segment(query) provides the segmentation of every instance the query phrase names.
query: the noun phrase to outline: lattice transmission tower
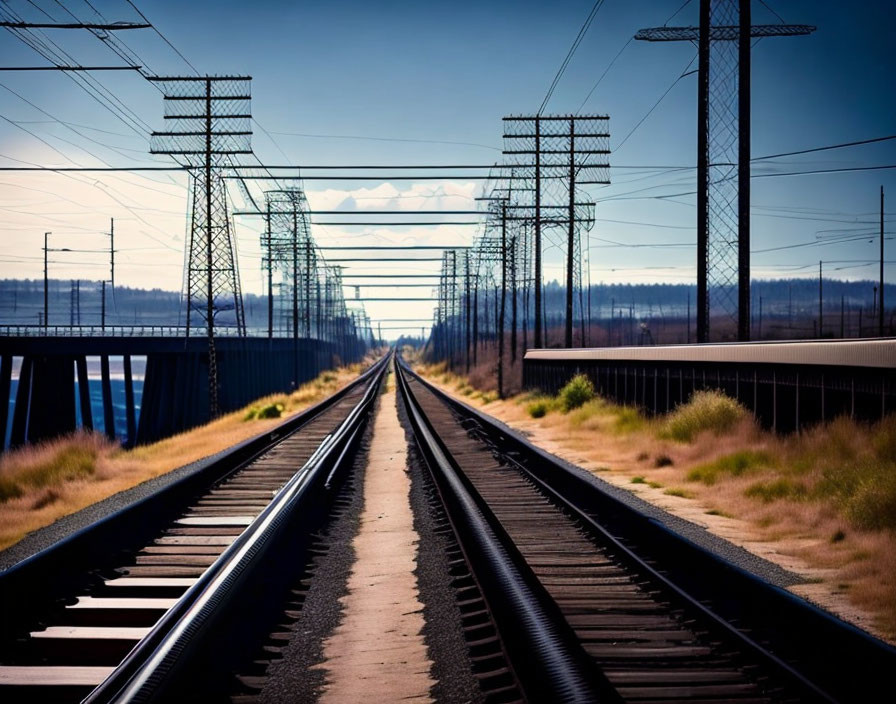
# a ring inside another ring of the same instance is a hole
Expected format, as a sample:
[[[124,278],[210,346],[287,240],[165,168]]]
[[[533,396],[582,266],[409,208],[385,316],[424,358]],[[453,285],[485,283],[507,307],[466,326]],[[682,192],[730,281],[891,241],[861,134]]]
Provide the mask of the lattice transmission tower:
[[[808,25],[751,25],[751,0],[699,0],[699,27],[659,27],[639,30],[634,39],[656,42],[690,41],[698,44],[697,209],[697,342],[709,342],[711,319],[716,339],[750,340],[750,122],[751,40],[760,38],[811,34],[816,28]]]
[[[264,260],[270,290],[274,288],[274,271],[279,275],[279,296],[269,296],[269,335],[278,327],[281,335],[287,334],[297,338],[300,333],[306,337],[311,337],[319,275],[316,251],[310,228],[309,206],[304,190],[297,188],[265,191],[266,213],[266,231],[261,237],[265,255]]]
[[[250,78],[240,76],[168,77],[149,78],[162,89],[164,100],[164,118],[171,121],[171,129],[152,133],[150,153],[170,155],[190,168],[192,205],[190,238],[185,254],[184,289],[187,304],[186,319],[186,334],[203,329],[208,339],[209,403],[210,417],[217,417],[219,383],[214,338],[218,331],[245,336],[245,322],[235,247],[222,171],[236,155],[251,154]]]

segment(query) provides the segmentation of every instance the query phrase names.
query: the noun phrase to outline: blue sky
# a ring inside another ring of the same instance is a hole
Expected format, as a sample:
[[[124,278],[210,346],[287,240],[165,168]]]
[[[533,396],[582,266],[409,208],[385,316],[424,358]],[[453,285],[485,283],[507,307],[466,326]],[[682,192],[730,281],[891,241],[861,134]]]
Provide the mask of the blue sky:
[[[196,1],[135,3],[199,72],[252,75],[253,114],[277,144],[258,129],[252,140],[257,154],[266,163],[490,163],[501,157],[501,116],[536,111],[593,2],[341,2],[333,3]],[[593,189],[598,221],[591,235],[593,281],[694,280],[695,197],[656,200],[655,196],[695,190],[694,171],[648,174],[622,167],[695,164],[696,75],[679,77],[697,52],[689,43],[659,44],[627,41],[642,26],[695,24],[697,0],[680,9],[683,0],[606,0],[554,93],[545,112],[591,111],[610,114],[612,185]],[[757,156],[894,134],[894,10],[891,2],[769,1],[753,3],[753,23],[778,23],[769,6],[788,22],[817,25],[813,36],[761,40],[753,50],[753,156]],[[51,230],[59,247],[102,248],[109,218],[115,216],[120,252],[118,282],[179,289],[185,233],[186,183],[182,176],[7,174],[0,175],[0,275],[37,278],[41,275],[43,231]],[[833,275],[858,279],[876,276],[877,243],[861,240],[839,245],[815,245],[816,235],[875,232],[880,184],[896,199],[896,169],[839,174],[754,179],[752,223],[754,276],[815,275],[819,258]],[[0,163],[79,164],[152,164],[144,124],[128,127],[63,74],[0,72],[0,83],[21,96],[0,89]],[[305,180],[311,207],[468,208],[479,193],[477,182],[344,184]],[[470,243],[475,228],[320,228],[314,232],[320,243]],[[754,175],[788,171],[896,164],[896,141],[754,164]],[[150,129],[162,128],[160,94],[134,73],[96,75]],[[119,35],[156,74],[192,72],[156,32],[141,29]],[[122,61],[86,31],[53,31],[51,37],[79,62],[109,64]],[[261,292],[257,221],[242,217],[237,232],[245,290]],[[58,254],[50,274],[62,278],[100,278],[102,254]],[[44,61],[9,32],[0,37],[2,65],[34,65]],[[137,20],[136,11],[124,0],[91,3],[109,20]],[[15,0],[2,5],[31,20],[45,19],[32,4]],[[81,0],[63,3],[81,20],[94,19],[90,7]],[[546,277],[559,277],[560,249],[547,252]],[[393,316],[395,304],[369,303],[372,318]],[[56,21],[68,19],[56,3],[35,0]],[[419,263],[379,271],[434,271],[437,264]],[[401,304],[404,312],[428,316],[431,303]],[[584,106],[585,97],[619,51],[617,60]],[[668,89],[668,94],[632,134],[628,134]],[[50,117],[74,123],[78,134]],[[787,250],[761,251],[784,245],[800,245]]]

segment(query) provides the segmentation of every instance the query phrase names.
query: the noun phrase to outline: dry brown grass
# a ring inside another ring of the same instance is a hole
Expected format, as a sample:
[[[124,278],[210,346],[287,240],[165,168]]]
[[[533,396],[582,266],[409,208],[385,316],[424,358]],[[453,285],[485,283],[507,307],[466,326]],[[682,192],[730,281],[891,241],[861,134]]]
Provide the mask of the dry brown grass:
[[[278,394],[259,399],[244,408],[225,415],[212,422],[158,442],[125,451],[99,434],[80,433],[6,453],[0,459],[0,550],[19,541],[28,533],[50,524],[62,517],[150,479],[213,454],[266,431],[345,386],[372,360],[322,373],[290,394]],[[246,419],[252,409],[266,406],[281,403],[284,408],[281,417]]]
[[[751,417],[725,411],[727,419],[722,428],[712,421],[695,423],[696,432],[669,434],[667,419],[647,419],[634,409],[617,406],[599,398],[565,414],[555,399],[520,394],[502,401],[484,402],[482,392],[465,378],[436,365],[420,365],[418,369],[448,392],[492,414],[530,437],[535,443],[664,508],[807,577],[809,583],[794,590],[884,638],[896,643],[896,416],[870,426],[842,418],[799,435],[777,437],[758,428]],[[545,404],[545,416],[534,419],[528,410],[537,401]],[[670,436],[690,437],[689,441],[677,441]]]

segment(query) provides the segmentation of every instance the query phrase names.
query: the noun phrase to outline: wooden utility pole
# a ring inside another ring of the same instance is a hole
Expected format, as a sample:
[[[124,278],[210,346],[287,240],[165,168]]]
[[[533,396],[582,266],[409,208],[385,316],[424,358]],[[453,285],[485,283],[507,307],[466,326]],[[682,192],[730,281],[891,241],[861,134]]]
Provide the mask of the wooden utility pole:
[[[534,119],[535,135],[535,212],[534,249],[534,304],[535,310],[534,333],[534,348],[543,348],[542,317],[542,258],[541,225],[541,163],[540,116],[536,115]]]
[[[311,283],[312,261],[312,252],[310,235],[306,235],[305,242],[305,270],[304,274],[305,302],[305,336],[310,339],[311,335]]]
[[[506,202],[502,202],[501,240],[501,294],[499,320],[497,325],[498,331],[498,346],[499,352],[498,375],[498,390],[499,398],[504,399],[504,362],[505,340],[504,330],[505,324],[507,271]]]
[[[48,327],[48,236],[52,232],[44,232],[44,260],[43,277],[44,281],[43,290],[44,295],[43,310],[43,318],[42,322],[44,328]]]
[[[115,263],[114,232],[114,218],[110,218],[110,284],[112,291],[113,301],[115,294]]]
[[[469,374],[471,366],[471,298],[470,273],[469,250],[465,250],[464,267],[464,283],[465,293],[464,297],[465,311],[464,331],[465,335],[465,370]]]
[[[884,337],[884,240],[884,192],[882,184],[880,190],[880,264],[879,297],[878,313],[879,317],[878,333],[880,337]]]
[[[273,295],[273,256],[272,243],[271,220],[271,204],[269,199],[266,205],[267,212],[266,219],[266,236],[267,258],[267,276],[268,298],[267,304],[268,314],[268,339],[273,338],[273,320],[274,316]]]
[[[516,236],[511,237],[510,254],[511,284],[511,354],[512,364],[516,363],[517,355],[517,290],[516,267]]]
[[[573,329],[573,301],[575,232],[575,137],[574,132],[575,120],[571,118],[569,122],[569,170],[568,177],[569,181],[568,188],[569,193],[568,206],[566,276],[566,298],[565,345],[567,349],[572,347]]]

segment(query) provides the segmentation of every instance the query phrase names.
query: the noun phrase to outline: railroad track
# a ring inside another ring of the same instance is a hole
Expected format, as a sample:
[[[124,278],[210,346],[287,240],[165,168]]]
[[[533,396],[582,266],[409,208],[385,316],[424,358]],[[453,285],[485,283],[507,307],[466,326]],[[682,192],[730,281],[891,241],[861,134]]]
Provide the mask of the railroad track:
[[[0,640],[0,701],[29,701],[165,701],[210,691],[208,677],[239,662],[279,610],[277,596],[299,574],[317,526],[324,520],[369,416],[389,361],[384,358],[347,388],[262,437],[240,445],[199,475],[183,480],[0,574],[0,603],[4,612]],[[239,618],[246,605],[251,605],[252,619]]]
[[[896,650],[738,569],[605,494],[583,473],[575,472],[464,404],[454,401],[399,364],[398,384],[415,436],[472,573],[479,584],[525,698],[531,701],[737,702],[879,701],[896,660]]]

